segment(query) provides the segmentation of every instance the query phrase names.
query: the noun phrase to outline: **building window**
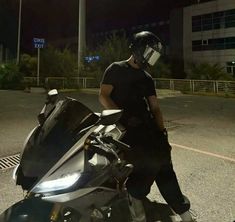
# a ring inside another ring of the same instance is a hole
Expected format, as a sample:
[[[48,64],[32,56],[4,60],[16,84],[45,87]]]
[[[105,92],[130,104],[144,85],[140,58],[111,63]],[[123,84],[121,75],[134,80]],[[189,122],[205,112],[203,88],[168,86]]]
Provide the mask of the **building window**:
[[[235,9],[233,9],[231,10],[221,11],[208,14],[205,14],[196,16],[192,16],[192,32],[207,31],[207,30],[220,29],[226,28],[235,27]]]
[[[212,14],[205,14],[207,15],[203,15],[202,18],[202,30],[204,31],[213,29],[212,28]]]
[[[225,38],[219,38],[215,39],[211,39],[210,44],[211,46],[211,50],[224,50],[225,48]]]
[[[213,20],[213,29],[217,29],[224,28],[224,12],[216,12],[212,14]]]
[[[229,37],[225,38],[220,38],[204,40],[196,40],[192,41],[192,51],[197,51],[214,50],[220,50],[231,49],[235,49],[235,37]]]
[[[235,76],[235,61],[231,61],[233,62],[228,62],[226,63],[227,67],[226,65],[227,71],[227,73],[231,74],[231,76],[232,74],[234,78]]]
[[[226,28],[235,27],[235,9],[231,10],[226,11],[225,16],[225,26]]]
[[[225,48],[228,49],[235,49],[235,37],[228,37],[230,38],[225,38]]]
[[[208,45],[208,40],[202,40],[202,45]]]
[[[203,30],[202,29],[202,25],[201,16],[193,16],[192,19],[192,31],[195,32]]]

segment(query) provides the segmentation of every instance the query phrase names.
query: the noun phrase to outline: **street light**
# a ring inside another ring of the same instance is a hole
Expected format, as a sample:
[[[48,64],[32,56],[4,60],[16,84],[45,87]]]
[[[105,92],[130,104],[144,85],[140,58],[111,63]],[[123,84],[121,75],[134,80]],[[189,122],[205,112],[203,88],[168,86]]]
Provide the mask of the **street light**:
[[[82,59],[83,54],[86,47],[86,29],[85,25],[86,15],[86,0],[79,0],[79,8],[78,25],[78,76],[79,74],[79,69]]]
[[[19,9],[18,24],[18,31],[17,46],[17,55],[16,62],[17,66],[19,64],[20,56],[20,41],[21,37],[20,39],[21,35],[21,18],[22,4],[22,0],[20,0],[19,3]]]

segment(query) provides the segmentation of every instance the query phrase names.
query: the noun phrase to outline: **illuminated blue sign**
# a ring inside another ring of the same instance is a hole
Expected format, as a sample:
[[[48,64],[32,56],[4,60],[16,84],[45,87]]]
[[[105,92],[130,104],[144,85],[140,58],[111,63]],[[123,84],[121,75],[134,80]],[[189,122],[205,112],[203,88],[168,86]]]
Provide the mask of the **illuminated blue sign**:
[[[45,40],[46,39],[40,38],[33,38],[33,42],[34,48],[44,48]]]
[[[87,56],[84,58],[87,63],[96,62],[100,60],[100,56],[96,55],[98,56]]]

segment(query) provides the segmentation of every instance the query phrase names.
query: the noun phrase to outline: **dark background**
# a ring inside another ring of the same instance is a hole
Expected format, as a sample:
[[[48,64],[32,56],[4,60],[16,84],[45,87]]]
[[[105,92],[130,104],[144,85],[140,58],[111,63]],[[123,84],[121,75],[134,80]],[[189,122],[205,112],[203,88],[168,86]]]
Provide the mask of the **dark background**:
[[[113,29],[127,28],[136,25],[145,24],[151,22],[156,22],[169,19],[169,13],[173,8],[187,5],[193,2],[197,2],[197,0],[122,0],[87,0],[87,15],[86,19],[87,23],[87,33],[88,39],[91,34],[103,31],[107,31]],[[29,51],[32,47],[32,40],[34,37],[45,38],[48,42],[71,37],[77,36],[78,24],[78,4],[79,0],[22,0],[22,26],[21,49],[23,51]],[[2,43],[14,53],[16,49],[17,36],[19,0],[0,0],[0,43]]]

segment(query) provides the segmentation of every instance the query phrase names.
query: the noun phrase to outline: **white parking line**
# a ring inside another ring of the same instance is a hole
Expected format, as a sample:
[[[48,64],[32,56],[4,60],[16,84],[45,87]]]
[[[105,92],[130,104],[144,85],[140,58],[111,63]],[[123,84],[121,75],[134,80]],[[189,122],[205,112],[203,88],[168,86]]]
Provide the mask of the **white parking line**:
[[[193,151],[199,153],[200,153],[214,157],[222,159],[233,162],[235,162],[235,159],[228,157],[213,153],[205,151],[204,151],[197,149],[181,145],[177,144],[171,143],[171,145],[176,147],[179,148],[188,150]]]

